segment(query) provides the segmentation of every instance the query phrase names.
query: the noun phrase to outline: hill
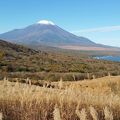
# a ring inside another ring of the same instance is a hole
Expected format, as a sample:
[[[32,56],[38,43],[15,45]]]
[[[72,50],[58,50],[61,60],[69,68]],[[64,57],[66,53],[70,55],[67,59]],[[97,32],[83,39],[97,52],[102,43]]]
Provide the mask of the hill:
[[[0,35],[0,38],[5,39],[12,42],[19,43],[27,45],[37,46],[42,45],[56,46],[63,45],[67,45],[69,42],[69,45],[85,45],[83,46],[95,45],[95,43],[86,38],[82,37],[79,37],[68,32],[64,30],[58,26],[54,24],[51,24],[51,22],[48,22],[47,24],[43,21],[41,21],[37,23],[29,26],[25,28],[21,29],[16,29]]]
[[[9,42],[3,41],[5,40],[0,40],[0,49],[1,53],[4,53],[9,55],[13,55],[13,54],[18,56],[19,55],[29,55],[33,54],[38,53],[37,51],[23,46],[21,45],[13,44]]]
[[[0,72],[1,76],[6,76],[8,75],[12,77],[19,76],[25,78],[29,76],[30,77],[40,79],[48,79],[49,77],[49,80],[58,80],[61,78],[59,77],[64,77],[64,80],[74,80],[73,73],[75,76],[75,80],[87,78],[87,73],[90,73],[90,77],[91,79],[93,74],[97,76],[96,77],[104,76],[108,74],[108,72],[111,72],[111,74],[115,75],[119,74],[120,66],[119,62],[113,62],[100,60],[96,60],[90,57],[89,53],[87,54],[84,53],[86,52],[80,52],[80,53],[72,51],[71,52],[63,51],[56,50],[54,53],[51,49],[51,51],[38,51],[19,45],[13,44],[9,42],[6,42],[2,40],[0,40]]]
[[[52,22],[51,21],[47,21],[43,20],[44,21],[39,21],[39,22],[26,27],[21,29],[17,29],[1,34],[0,33],[0,38],[15,43],[19,44],[26,45],[33,48],[38,48],[42,45],[56,47],[64,49],[82,50],[97,50],[101,51],[112,50],[116,50],[114,51],[120,50],[119,48],[111,47],[103,45],[97,44],[88,39],[89,38],[81,37],[77,36],[63,29],[56,25]]]

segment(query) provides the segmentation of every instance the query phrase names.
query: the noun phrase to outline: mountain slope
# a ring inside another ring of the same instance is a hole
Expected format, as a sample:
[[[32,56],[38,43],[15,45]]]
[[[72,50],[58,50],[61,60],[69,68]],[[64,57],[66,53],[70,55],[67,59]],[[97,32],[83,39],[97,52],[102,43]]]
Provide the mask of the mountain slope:
[[[3,39],[4,39],[10,42],[19,44],[29,46],[27,47],[33,48],[40,49],[41,46],[45,46],[54,47],[65,49],[80,50],[85,50],[90,51],[88,50],[101,51],[120,51],[120,48],[107,46],[105,45],[97,44],[88,39],[84,37],[80,37],[73,34],[61,28],[53,23],[54,22],[44,20],[42,21],[37,22],[39,23],[34,24],[22,29],[17,29],[1,34],[0,33],[0,38]]]
[[[45,24],[45,21],[40,21],[40,22],[37,23],[29,26],[25,28],[21,29],[16,29],[12,31],[10,31],[6,33],[1,34],[0,37],[1,39],[5,39],[12,42],[24,44],[29,45],[43,45],[41,44],[46,45],[52,46],[67,45],[74,45],[91,46],[95,46],[96,44],[88,39],[83,37],[79,37],[75,35],[64,30],[51,22],[46,21],[47,22],[49,23]]]
[[[26,77],[35,78],[39,76],[39,79],[48,80],[59,80],[61,76],[62,77],[66,77],[63,79],[68,80],[69,78],[69,80],[73,79],[73,73],[77,73],[76,79],[79,79],[77,80],[83,79],[86,77],[86,73],[91,73],[91,75],[93,74],[97,76],[103,76],[103,73],[105,76],[107,72],[117,73],[117,75],[119,70],[120,72],[120,64],[118,63],[106,61],[98,60],[93,59],[89,57],[90,56],[86,54],[81,52],[82,53],[77,52],[69,51],[69,53],[62,51],[58,51],[54,52],[50,51],[49,50],[45,52],[43,51],[36,51],[25,47],[20,45],[13,44],[9,42],[6,42],[2,40],[0,40],[0,76],[5,76],[9,75],[14,77],[18,77],[18,76],[26,78]],[[77,72],[78,73],[80,74],[78,76]],[[18,74],[15,73],[17,72]],[[84,74],[84,78],[83,76]]]
[[[18,55],[16,56],[20,55],[18,56],[23,55],[28,55],[26,56],[38,53],[38,51],[34,50],[31,49],[20,45],[9,43],[11,42],[7,42],[3,40],[0,40],[0,51],[6,54],[7,55],[14,55],[14,56]]]

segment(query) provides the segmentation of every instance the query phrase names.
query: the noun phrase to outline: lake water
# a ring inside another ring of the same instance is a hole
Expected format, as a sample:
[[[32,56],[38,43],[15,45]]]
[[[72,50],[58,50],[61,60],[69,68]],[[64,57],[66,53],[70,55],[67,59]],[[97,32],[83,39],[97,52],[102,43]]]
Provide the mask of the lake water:
[[[94,59],[106,60],[113,61],[120,62],[120,56],[97,56],[93,58],[96,58]]]

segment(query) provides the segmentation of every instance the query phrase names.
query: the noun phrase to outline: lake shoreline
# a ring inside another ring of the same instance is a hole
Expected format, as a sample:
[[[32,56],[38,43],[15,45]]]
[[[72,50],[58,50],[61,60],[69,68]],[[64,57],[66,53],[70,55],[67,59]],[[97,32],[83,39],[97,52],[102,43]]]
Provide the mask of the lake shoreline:
[[[103,60],[111,61],[116,62],[120,62],[120,56],[97,56],[93,57],[94,59]]]

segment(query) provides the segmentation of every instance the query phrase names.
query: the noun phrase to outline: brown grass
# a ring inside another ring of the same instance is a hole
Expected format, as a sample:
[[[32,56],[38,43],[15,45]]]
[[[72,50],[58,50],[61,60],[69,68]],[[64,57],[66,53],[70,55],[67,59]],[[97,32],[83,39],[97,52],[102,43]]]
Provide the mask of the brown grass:
[[[3,116],[1,112],[0,115],[0,120],[3,120]]]
[[[23,84],[18,82],[14,83],[10,82],[6,79],[5,80],[0,82],[0,112],[3,118],[3,120],[80,120],[86,120],[84,119],[91,120],[120,120],[120,103],[119,105],[120,97],[120,91],[119,93],[120,85],[120,76],[114,77],[110,76],[102,78],[91,80],[86,80],[79,82],[63,82],[62,79],[58,82],[50,83],[55,86],[55,88],[51,88],[41,87],[33,85],[31,85],[31,81],[29,79],[29,84]]]
[[[53,113],[54,117],[54,120],[61,120],[59,108],[58,107],[56,103]]]
[[[91,46],[93,47],[87,46],[83,46],[71,45],[67,45],[65,46],[58,46],[59,48],[73,50],[82,50],[89,51],[87,50],[97,51],[118,51],[120,50],[116,48],[112,48],[113,49],[111,50],[111,48],[100,47],[95,47]]]

